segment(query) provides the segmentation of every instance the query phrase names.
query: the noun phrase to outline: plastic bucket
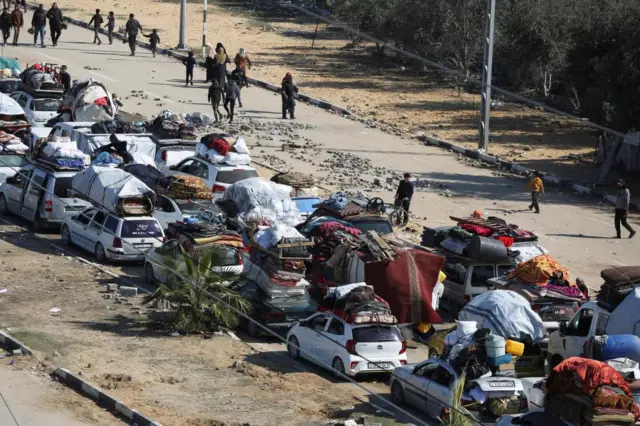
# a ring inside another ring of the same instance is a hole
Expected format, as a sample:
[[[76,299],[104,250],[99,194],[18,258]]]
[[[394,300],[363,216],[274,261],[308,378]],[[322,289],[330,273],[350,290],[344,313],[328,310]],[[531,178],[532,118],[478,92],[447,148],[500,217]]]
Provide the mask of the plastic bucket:
[[[500,336],[492,334],[493,335],[489,335],[485,341],[485,347],[488,358],[499,358],[505,355],[505,346],[506,342],[504,338]]]
[[[457,326],[456,331],[457,338],[461,338],[467,335],[474,333],[477,329],[477,321],[456,321]]]
[[[488,357],[487,362],[488,363],[490,367],[497,367],[497,366],[511,363],[513,360],[513,358],[511,354],[505,354],[499,357]]]
[[[608,360],[618,358],[628,358],[640,363],[640,338],[635,335],[626,334],[624,335],[611,335],[607,336],[607,340],[602,350],[602,356],[604,360]]]
[[[511,340],[506,340],[505,345],[505,352],[511,354],[515,356],[522,356],[524,352],[525,345],[523,343]]]

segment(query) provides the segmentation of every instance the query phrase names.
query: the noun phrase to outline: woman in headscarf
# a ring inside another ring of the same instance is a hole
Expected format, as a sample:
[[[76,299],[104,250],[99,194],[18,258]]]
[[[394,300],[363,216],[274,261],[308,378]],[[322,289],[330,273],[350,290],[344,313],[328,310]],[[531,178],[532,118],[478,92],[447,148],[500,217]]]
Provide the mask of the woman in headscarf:
[[[227,74],[226,64],[231,62],[230,61],[224,47],[221,43],[218,43],[216,47],[216,53],[213,58],[212,79],[219,80],[221,88],[225,86]]]
[[[288,71],[282,81],[281,93],[282,103],[282,118],[286,120],[288,111],[291,119],[295,119],[295,104],[296,106],[295,98],[298,92],[298,87],[294,84],[292,74]]]
[[[248,86],[247,73],[247,68],[251,69],[251,62],[244,48],[241,48],[237,54],[234,61],[237,68],[241,69],[243,74],[243,82],[246,88]]]
[[[205,62],[206,72],[206,82],[212,81],[212,77],[213,71],[214,61],[216,53],[215,49],[208,42],[206,45],[206,54],[207,54]]]

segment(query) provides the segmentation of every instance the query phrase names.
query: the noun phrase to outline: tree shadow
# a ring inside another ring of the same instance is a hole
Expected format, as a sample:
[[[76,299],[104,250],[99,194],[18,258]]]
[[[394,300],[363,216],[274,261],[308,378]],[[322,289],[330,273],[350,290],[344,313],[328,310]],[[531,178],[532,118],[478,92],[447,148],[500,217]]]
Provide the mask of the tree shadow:
[[[124,337],[142,337],[171,338],[166,329],[158,327],[153,327],[153,322],[141,316],[139,320],[125,316],[121,314],[117,314],[113,318],[100,321],[99,320],[91,321],[67,321],[68,324],[89,329],[95,331],[112,333]]]

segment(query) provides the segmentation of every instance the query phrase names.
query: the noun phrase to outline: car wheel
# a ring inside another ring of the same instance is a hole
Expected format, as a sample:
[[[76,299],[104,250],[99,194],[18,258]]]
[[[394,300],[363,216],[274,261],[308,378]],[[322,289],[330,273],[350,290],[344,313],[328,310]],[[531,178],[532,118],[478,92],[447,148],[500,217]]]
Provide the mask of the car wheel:
[[[145,283],[149,285],[152,285],[156,283],[153,267],[151,263],[146,263],[144,268],[145,272]]]
[[[61,231],[61,239],[64,244],[71,247],[72,243],[71,238],[70,231],[67,225],[63,225]]]
[[[41,230],[45,227],[43,222],[41,218],[40,219],[39,214],[36,214],[34,220],[30,225],[30,227],[31,231],[36,232]]]
[[[338,357],[333,358],[332,366],[333,372],[339,379],[343,379],[345,374],[346,374],[344,364],[342,360]]]
[[[108,260],[106,254],[104,247],[101,243],[97,243],[95,247],[95,256],[98,262],[103,263],[104,263]]]
[[[397,404],[401,404],[405,402],[405,400],[404,391],[401,384],[396,380],[394,380],[391,385],[391,395],[393,402]]]
[[[288,341],[287,346],[287,350],[290,356],[295,359],[299,359],[300,357],[300,348],[298,339],[294,336],[291,336]]]
[[[439,355],[437,350],[435,349],[430,349],[429,352],[429,359],[434,359],[439,358]]]
[[[7,203],[6,199],[4,195],[0,195],[0,214],[5,215],[7,215],[9,212]]]

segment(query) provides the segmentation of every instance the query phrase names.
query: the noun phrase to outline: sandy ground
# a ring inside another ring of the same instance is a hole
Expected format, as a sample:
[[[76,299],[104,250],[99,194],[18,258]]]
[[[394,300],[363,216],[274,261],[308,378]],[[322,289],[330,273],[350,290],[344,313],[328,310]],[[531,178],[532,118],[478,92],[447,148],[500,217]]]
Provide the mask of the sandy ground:
[[[234,1],[217,1],[208,5],[208,40],[213,44],[221,40],[233,57],[240,47],[246,48],[254,65],[250,72],[251,76],[277,84],[287,71],[291,71],[304,93],[347,107],[363,117],[412,133],[422,132],[473,148],[477,147],[480,101],[479,95],[456,91],[451,81],[433,70],[413,70],[392,57],[380,62],[372,57],[372,46],[365,44],[354,47],[345,32],[319,24],[313,50],[311,46],[316,25],[307,18],[298,16],[290,10],[257,11],[250,2]],[[593,179],[595,167],[568,158],[568,154],[583,154],[593,151],[597,134],[582,124],[542,112],[537,109],[508,103],[493,111],[491,123],[492,134],[491,153],[528,166],[580,181]],[[148,33],[152,27],[159,30],[163,47],[176,47],[178,39],[179,4],[173,1],[77,0],[71,5],[60,4],[67,15],[88,21],[96,7],[117,12],[117,24],[124,24],[129,13],[134,13]],[[189,2],[187,6],[187,45],[201,53],[202,35],[202,2]]]

